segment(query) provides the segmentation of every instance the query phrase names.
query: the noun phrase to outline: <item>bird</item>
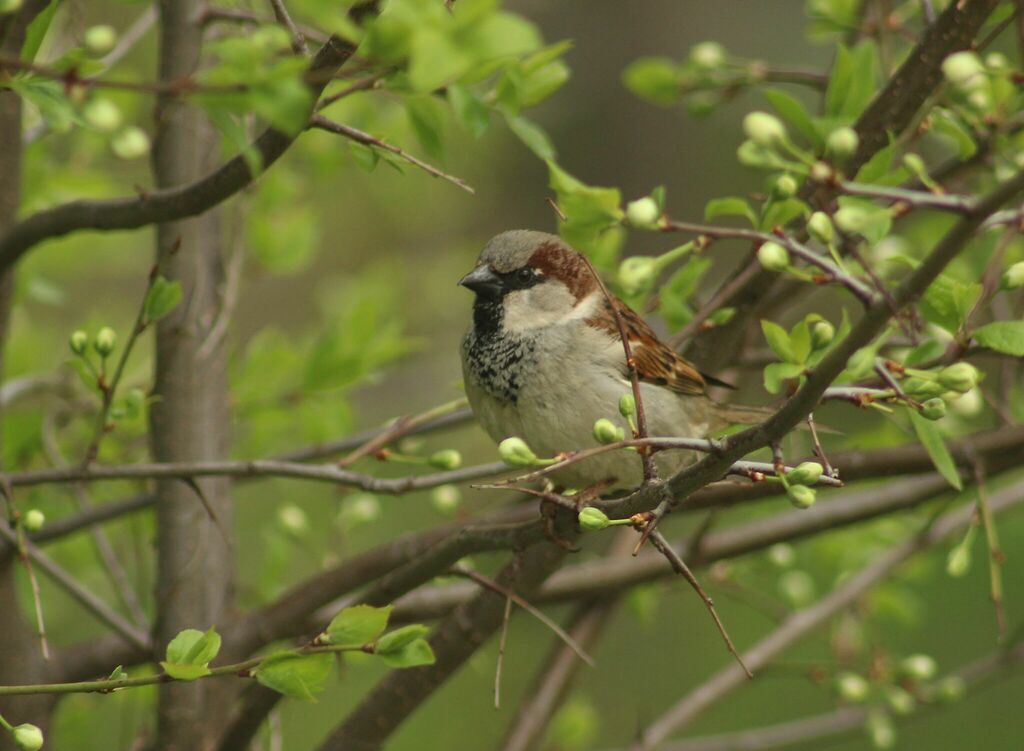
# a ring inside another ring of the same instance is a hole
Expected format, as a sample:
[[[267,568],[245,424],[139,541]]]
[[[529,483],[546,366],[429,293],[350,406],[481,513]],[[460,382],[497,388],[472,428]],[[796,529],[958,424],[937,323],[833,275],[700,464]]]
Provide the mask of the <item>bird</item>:
[[[608,418],[630,435],[630,427],[618,408],[620,397],[631,392],[632,384],[615,313],[619,314],[631,347],[650,436],[704,438],[732,424],[760,422],[769,412],[763,408],[720,404],[708,395],[708,383],[720,384],[660,340],[650,326],[624,302],[606,291],[587,259],[557,236],[533,230],[510,230],[497,235],[485,245],[474,268],[458,282],[475,294],[471,326],[462,341],[461,352],[466,397],[478,422],[496,443],[512,437],[522,439],[539,458],[595,447],[594,422]],[[578,461],[550,474],[550,480],[560,488],[581,490],[601,485],[605,490],[632,489],[643,484],[642,463],[635,452],[615,449]],[[697,459],[693,451],[671,450],[655,453],[654,463],[661,476],[668,477]]]

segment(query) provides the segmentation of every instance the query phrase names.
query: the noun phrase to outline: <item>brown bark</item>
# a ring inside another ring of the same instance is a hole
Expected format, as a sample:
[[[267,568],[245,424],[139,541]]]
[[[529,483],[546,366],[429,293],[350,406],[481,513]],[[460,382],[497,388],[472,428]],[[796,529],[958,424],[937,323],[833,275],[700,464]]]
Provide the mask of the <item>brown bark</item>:
[[[225,352],[220,344],[202,349],[220,311],[219,299],[223,275],[219,213],[213,210],[195,219],[161,224],[157,227],[157,261],[162,275],[181,282],[184,293],[179,309],[159,323],[156,335],[155,396],[151,419],[151,442],[154,459],[163,462],[222,459],[227,453],[229,423]],[[203,629],[223,624],[231,605],[233,560],[228,538],[233,523],[228,481],[208,478],[192,484],[168,479],[157,485],[158,556],[156,644],[161,653],[168,641],[185,628]],[[168,188],[195,180],[210,170],[217,157],[218,138],[201,111],[179,99],[167,95],[157,100],[153,168],[157,188]],[[231,683],[204,681],[161,686],[158,707],[157,749],[194,751],[211,745],[233,695]],[[202,6],[197,0],[161,0],[159,76],[164,81],[188,76],[197,68],[201,54],[201,29],[193,22]]]

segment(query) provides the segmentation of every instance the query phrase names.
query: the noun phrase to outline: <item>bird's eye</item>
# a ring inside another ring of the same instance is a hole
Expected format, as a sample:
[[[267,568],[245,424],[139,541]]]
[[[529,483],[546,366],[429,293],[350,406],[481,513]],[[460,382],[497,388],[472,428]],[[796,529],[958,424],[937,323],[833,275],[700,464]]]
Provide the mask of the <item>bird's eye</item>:
[[[517,277],[520,282],[526,282],[531,281],[534,277],[534,272],[530,267],[525,267],[520,269],[517,273]]]

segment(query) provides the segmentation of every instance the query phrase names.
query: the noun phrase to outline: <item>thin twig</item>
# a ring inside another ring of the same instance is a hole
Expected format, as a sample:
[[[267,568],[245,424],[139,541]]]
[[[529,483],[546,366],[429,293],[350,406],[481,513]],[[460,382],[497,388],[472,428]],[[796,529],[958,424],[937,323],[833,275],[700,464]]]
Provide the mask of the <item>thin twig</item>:
[[[434,407],[419,414],[397,418],[380,432],[352,451],[338,462],[338,466],[344,468],[349,466],[362,457],[371,455],[388,444],[415,431],[421,427],[467,406],[467,399],[463,397],[447,403]]]
[[[295,24],[287,10],[283,0],[269,0],[273,10],[275,17],[279,23],[287,30],[291,37],[292,50],[296,53],[308,56],[309,52],[304,36]]]
[[[502,670],[510,620],[512,601],[511,597],[506,597],[506,601],[499,644],[499,649],[496,663],[494,689],[494,703],[495,709],[500,709],[500,691]]]

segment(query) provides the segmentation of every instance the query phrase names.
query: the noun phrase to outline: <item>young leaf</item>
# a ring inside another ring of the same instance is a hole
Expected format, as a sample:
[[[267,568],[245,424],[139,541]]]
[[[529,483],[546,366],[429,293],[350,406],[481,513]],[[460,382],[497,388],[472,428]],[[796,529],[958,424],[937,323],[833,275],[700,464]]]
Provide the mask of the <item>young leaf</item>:
[[[638,59],[627,66],[623,74],[623,84],[640,98],[656,104],[665,105],[673,104],[677,99],[680,91],[678,82],[677,65],[672,59],[661,57],[647,57]]]
[[[144,316],[146,321],[151,323],[159,320],[174,310],[182,298],[182,290],[181,283],[177,281],[172,282],[160,275],[153,283],[144,302]]]
[[[761,323],[763,332],[768,343],[771,348],[784,362],[797,363],[803,362],[797,358],[793,346],[790,341],[789,334],[779,325],[767,320],[762,319]]]
[[[958,490],[962,490],[962,482],[952,457],[943,440],[941,433],[935,423],[921,416],[914,409],[909,412],[911,421],[920,442],[925,448],[937,470],[949,484]]]
[[[794,363],[771,363],[765,367],[763,376],[765,390],[772,394],[778,394],[781,390],[782,385],[784,381],[795,378],[801,375],[805,369],[803,365]]]
[[[435,656],[428,642],[422,638],[416,638],[401,647],[386,654],[380,655],[385,664],[397,668],[407,668],[431,664],[435,663]]]
[[[330,622],[322,639],[326,643],[347,646],[360,646],[374,641],[382,634],[387,625],[392,606],[378,608],[368,605],[362,604],[343,609]]]
[[[555,149],[545,131],[533,121],[521,116],[505,118],[510,129],[537,157],[546,161],[553,160],[556,155]]]
[[[212,626],[206,633],[191,628],[180,631],[168,645],[166,652],[167,659],[159,664],[167,674],[179,680],[192,680],[210,674],[208,664],[219,651],[222,639]]]
[[[322,692],[332,664],[332,656],[328,654],[313,654],[303,655],[292,652],[284,652],[269,656],[254,672],[254,676],[259,683],[273,690],[290,697],[313,703],[317,702],[317,695]]]
[[[823,145],[823,139],[815,127],[804,105],[789,94],[777,89],[766,89],[761,92],[780,116],[806,139],[817,145]]]
[[[973,338],[981,345],[997,351],[1017,357],[1024,357],[1024,321],[997,321],[980,327],[973,332]]]
[[[425,636],[429,631],[428,627],[418,624],[413,624],[392,631],[384,635],[377,641],[375,653],[381,655],[393,653],[402,649],[414,640]]]
[[[724,197],[711,200],[707,203],[704,214],[705,221],[711,221],[719,216],[741,216],[746,218],[752,226],[756,226],[756,217],[745,199],[738,197]]]

